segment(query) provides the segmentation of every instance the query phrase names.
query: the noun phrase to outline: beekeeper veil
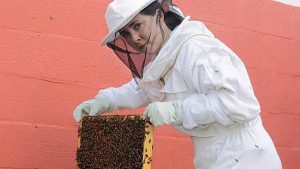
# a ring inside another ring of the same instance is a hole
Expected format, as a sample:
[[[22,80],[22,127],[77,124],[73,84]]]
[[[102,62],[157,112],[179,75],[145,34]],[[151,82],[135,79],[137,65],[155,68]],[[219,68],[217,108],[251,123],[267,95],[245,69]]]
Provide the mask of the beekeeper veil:
[[[135,16],[145,8],[156,0],[113,0],[108,6],[106,12],[105,17],[109,32],[102,41],[100,45],[106,45],[112,49],[119,58],[131,71],[134,78],[142,79],[145,66],[147,66],[154,57],[155,53],[150,53],[147,48],[147,43],[143,51],[138,51],[133,48],[128,44],[123,36],[120,36],[119,30],[129,23]],[[164,0],[170,2],[168,6],[172,6],[171,0]],[[157,2],[162,3],[163,0],[160,0]],[[153,24],[158,24],[157,20]],[[151,39],[151,33],[148,38]]]

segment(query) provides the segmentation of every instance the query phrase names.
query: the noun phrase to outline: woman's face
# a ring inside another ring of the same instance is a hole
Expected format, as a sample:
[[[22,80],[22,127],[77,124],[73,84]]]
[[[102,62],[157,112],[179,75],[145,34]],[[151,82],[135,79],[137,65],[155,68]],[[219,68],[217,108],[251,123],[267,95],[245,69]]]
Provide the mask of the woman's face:
[[[137,51],[141,53],[142,53],[146,52],[146,48],[147,49],[147,53],[153,54],[157,53],[163,44],[163,36],[161,31],[161,27],[159,23],[161,19],[159,16],[157,19],[157,13],[153,16],[149,15],[139,14],[135,17],[125,26],[119,31],[120,34],[131,47]]]

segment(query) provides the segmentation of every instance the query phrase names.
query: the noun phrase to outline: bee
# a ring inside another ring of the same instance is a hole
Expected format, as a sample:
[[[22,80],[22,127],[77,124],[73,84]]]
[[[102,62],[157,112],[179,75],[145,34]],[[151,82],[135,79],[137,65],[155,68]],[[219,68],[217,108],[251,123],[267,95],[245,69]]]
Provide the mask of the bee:
[[[140,116],[108,115],[110,116],[87,116],[83,117],[82,122],[78,130],[79,144],[76,155],[76,159],[78,168],[82,169],[87,168],[108,168],[121,169],[127,166],[130,168],[142,168],[143,163],[146,163],[145,158],[143,161],[143,148],[145,136],[145,130],[147,121]],[[148,159],[147,163],[150,161]],[[147,149],[144,150],[147,152]]]

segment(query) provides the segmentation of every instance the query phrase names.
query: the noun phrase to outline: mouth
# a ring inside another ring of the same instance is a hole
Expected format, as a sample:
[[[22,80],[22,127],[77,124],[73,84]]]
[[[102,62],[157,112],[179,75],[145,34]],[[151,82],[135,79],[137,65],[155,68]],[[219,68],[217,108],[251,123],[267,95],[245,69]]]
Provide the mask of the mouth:
[[[139,45],[139,50],[143,51],[147,51],[146,50],[148,43],[148,42],[144,44],[140,46]]]
[[[141,48],[145,48],[147,46],[148,42],[146,43],[145,44],[141,46]]]

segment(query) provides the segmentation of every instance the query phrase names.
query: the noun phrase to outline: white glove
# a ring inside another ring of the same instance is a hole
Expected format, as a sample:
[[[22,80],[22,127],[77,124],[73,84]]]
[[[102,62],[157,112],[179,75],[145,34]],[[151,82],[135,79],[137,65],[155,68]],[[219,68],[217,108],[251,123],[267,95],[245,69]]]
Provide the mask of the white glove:
[[[91,116],[98,115],[104,112],[109,112],[113,110],[114,108],[111,102],[106,96],[102,95],[98,95],[93,99],[86,101],[82,103],[76,107],[73,113],[73,116],[76,122],[79,122],[83,116],[89,115]]]
[[[150,122],[155,126],[159,126],[165,124],[177,123],[178,124],[182,123],[183,115],[183,110],[180,101],[171,101],[169,102],[155,102],[148,105],[145,109],[144,115],[148,116],[150,118]]]

